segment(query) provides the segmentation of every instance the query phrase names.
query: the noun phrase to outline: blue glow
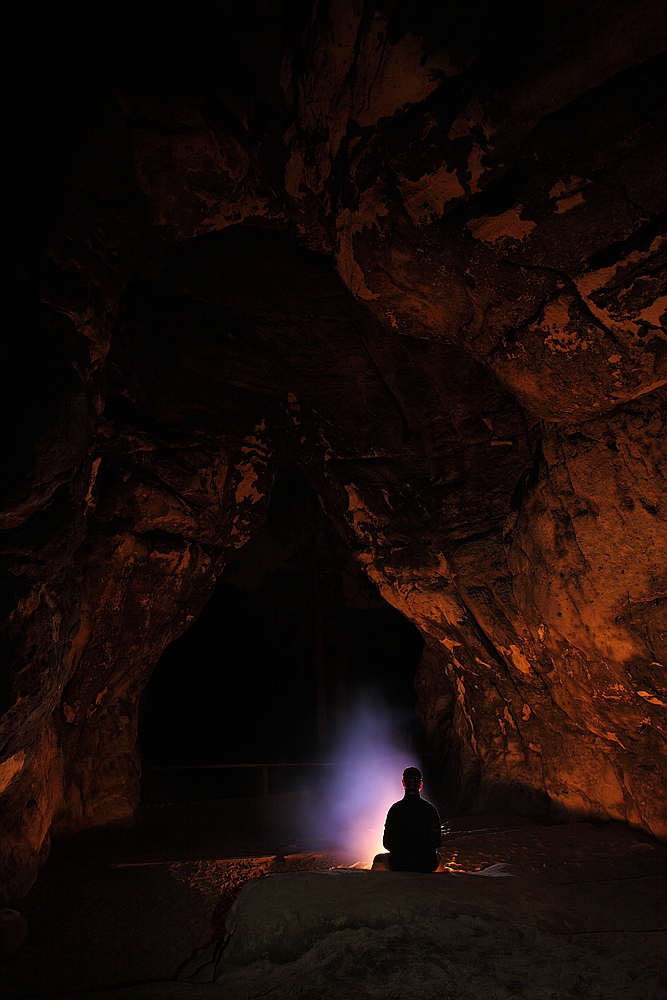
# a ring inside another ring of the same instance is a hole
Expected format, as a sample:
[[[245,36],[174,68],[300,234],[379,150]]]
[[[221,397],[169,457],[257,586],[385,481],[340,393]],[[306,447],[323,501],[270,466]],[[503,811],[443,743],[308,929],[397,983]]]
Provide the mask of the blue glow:
[[[382,840],[385,818],[390,805],[404,795],[401,781],[404,768],[410,765],[420,766],[403,733],[405,718],[378,702],[377,698],[368,696],[359,700],[350,713],[345,730],[335,747],[332,757],[340,766],[332,768],[319,825],[329,840],[341,845],[346,853],[364,866],[370,866],[374,855],[383,851]]]

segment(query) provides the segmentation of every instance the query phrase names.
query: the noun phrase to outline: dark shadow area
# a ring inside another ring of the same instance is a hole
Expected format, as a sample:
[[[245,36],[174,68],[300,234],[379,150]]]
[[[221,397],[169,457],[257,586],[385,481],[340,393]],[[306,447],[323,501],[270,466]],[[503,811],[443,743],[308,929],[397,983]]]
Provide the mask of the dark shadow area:
[[[303,472],[293,463],[284,464],[277,476],[266,521],[226,568],[197,622],[165,651],[147,687],[141,712],[140,747],[146,763],[145,804],[160,783],[168,796],[177,801],[308,791],[323,769],[315,764],[328,761],[350,710],[364,695],[395,714],[404,730],[412,728],[415,701],[414,676],[424,644],[415,626],[382,600],[323,511]],[[303,765],[284,767],[207,770],[155,770],[196,765],[234,765],[238,764]],[[150,789],[151,774],[159,779]]]

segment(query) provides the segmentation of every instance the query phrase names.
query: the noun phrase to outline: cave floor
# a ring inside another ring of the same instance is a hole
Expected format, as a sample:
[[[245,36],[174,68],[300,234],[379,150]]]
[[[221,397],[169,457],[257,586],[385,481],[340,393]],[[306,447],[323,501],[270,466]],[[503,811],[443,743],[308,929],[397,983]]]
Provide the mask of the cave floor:
[[[279,872],[349,865],[353,859],[323,844],[288,848],[284,863],[275,857],[276,850],[289,844],[291,797],[278,796],[268,799],[200,803],[167,813],[155,811],[140,828],[72,838],[57,842],[32,891],[20,905],[31,927],[28,938],[15,957],[0,967],[0,986],[10,995],[67,997],[106,987],[113,989],[148,981],[172,980],[194,951],[221,934],[227,912],[245,880]],[[458,818],[447,823],[441,854],[450,871],[475,871],[502,861],[557,889],[561,902],[588,934],[635,936],[654,950],[667,952],[667,846],[622,824],[549,826],[520,817],[484,815]]]

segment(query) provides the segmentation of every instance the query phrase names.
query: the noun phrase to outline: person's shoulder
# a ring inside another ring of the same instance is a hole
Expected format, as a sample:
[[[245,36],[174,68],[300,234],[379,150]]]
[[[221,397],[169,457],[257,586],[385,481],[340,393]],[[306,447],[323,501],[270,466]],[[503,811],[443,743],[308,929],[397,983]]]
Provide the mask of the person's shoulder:
[[[419,798],[422,804],[422,808],[426,811],[434,813],[438,816],[438,812],[435,806],[430,802],[423,798]]]
[[[392,804],[389,809],[387,814],[387,818],[392,817],[401,816],[405,809],[405,799],[400,799]]]

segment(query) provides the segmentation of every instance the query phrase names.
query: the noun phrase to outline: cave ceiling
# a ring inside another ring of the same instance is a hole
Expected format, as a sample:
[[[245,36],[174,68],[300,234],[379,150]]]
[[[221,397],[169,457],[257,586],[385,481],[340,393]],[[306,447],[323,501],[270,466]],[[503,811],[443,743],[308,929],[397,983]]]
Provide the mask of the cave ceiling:
[[[277,467],[288,459],[303,467],[326,512],[384,598],[415,622],[428,643],[417,677],[418,715],[460,810],[510,808],[564,818],[622,819],[667,836],[667,642],[667,357],[665,268],[667,19],[662,3],[418,4],[332,0],[324,2],[223,4],[160,25],[119,14],[99,50],[99,25],[57,26],[55,42],[40,41],[31,57],[47,61],[44,78],[19,74],[13,331],[5,353],[5,480],[0,501],[4,608],[0,788],[5,804],[2,832],[9,898],[30,883],[52,831],[73,830],[131,819],[138,804],[137,705],[159,654],[197,617],[223,567],[263,519]]]

